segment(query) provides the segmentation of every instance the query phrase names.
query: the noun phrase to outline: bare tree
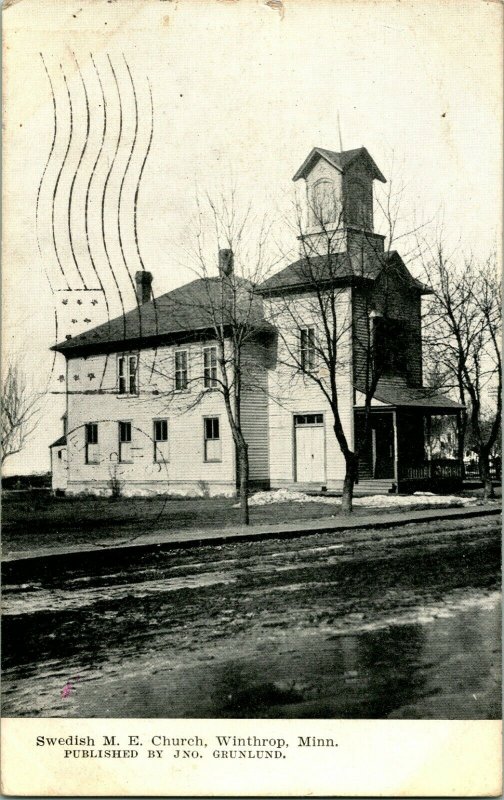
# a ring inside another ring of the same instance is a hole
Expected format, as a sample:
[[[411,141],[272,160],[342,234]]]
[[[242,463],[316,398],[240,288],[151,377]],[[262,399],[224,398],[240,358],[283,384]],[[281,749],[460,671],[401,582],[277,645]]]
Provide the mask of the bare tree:
[[[269,274],[266,247],[270,226],[266,219],[257,217],[251,208],[240,203],[235,190],[213,197],[209,193],[197,198],[197,209],[185,244],[186,258],[197,280],[178,294],[173,292],[169,312],[186,329],[196,321],[198,330],[188,336],[195,336],[205,345],[203,362],[199,353],[185,369],[184,388],[192,387],[189,395],[178,402],[181,414],[200,403],[208,391],[216,392],[222,397],[235,448],[237,481],[242,523],[249,524],[249,449],[244,428],[243,410],[244,398],[263,393],[266,414],[267,387],[265,365],[272,328],[263,318],[261,297],[257,292],[257,285]],[[170,365],[160,357],[154,371],[177,387],[177,364],[172,365],[175,374],[169,375]],[[167,390],[167,402],[174,403],[174,391]]]
[[[423,260],[426,278],[434,293],[426,317],[426,343],[431,362],[438,364],[438,380],[445,390],[455,391],[465,408],[461,418],[459,454],[461,458],[469,428],[474,449],[478,456],[480,474],[484,489],[484,498],[493,495],[489,464],[490,455],[500,433],[502,405],[501,314],[501,289],[495,253],[483,264],[479,264],[474,257],[461,255],[458,249],[449,252],[443,241],[442,233],[438,232],[435,243],[425,250]]]
[[[25,445],[27,440],[35,429],[39,421],[39,406],[40,396],[28,384],[18,359],[11,359],[7,364],[3,377],[2,386],[1,431],[1,464],[5,462],[7,458],[21,451]]]

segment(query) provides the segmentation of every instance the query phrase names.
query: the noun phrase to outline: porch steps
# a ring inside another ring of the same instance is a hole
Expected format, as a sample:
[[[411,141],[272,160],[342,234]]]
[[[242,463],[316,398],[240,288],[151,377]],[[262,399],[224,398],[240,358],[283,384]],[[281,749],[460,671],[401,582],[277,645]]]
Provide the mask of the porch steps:
[[[354,495],[357,496],[371,495],[386,494],[392,489],[393,481],[392,479],[370,479],[368,480],[364,479],[355,484],[354,489]]]
[[[370,479],[361,481],[354,485],[354,496],[362,496],[388,494],[393,485],[393,479]],[[337,489],[324,490],[320,487],[315,487],[314,484],[300,484],[295,487],[298,491],[304,492],[307,494],[314,495],[340,497],[342,493],[342,489]]]

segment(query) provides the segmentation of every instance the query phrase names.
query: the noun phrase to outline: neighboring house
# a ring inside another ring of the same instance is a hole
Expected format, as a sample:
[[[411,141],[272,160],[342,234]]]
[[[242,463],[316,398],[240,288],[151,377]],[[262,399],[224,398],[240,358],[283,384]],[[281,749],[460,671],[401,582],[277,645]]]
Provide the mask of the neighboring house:
[[[52,445],[53,488],[73,492],[109,493],[117,481],[124,493],[233,494],[237,483],[235,450],[222,396],[215,388],[218,377],[217,352],[208,305],[213,293],[223,293],[224,277],[197,280],[153,300],[150,272],[137,274],[138,308],[53,347],[66,357],[67,404],[65,436]],[[371,490],[433,486],[433,479],[455,482],[460,478],[460,465],[454,460],[429,459],[429,426],[432,416],[459,414],[460,405],[422,386],[421,296],[429,291],[411,276],[397,252],[385,253],[384,238],[373,232],[373,179],[385,180],[365,149],[336,153],[315,147],[293,179],[305,179],[311,213],[303,234],[322,270],[331,258],[330,281],[338,286],[338,314],[348,323],[340,345],[343,356],[337,377],[340,413],[350,445],[363,444],[359,470],[360,486]],[[246,368],[241,410],[243,432],[249,446],[251,487],[293,487],[341,490],[346,465],[332,429],[332,413],[320,390],[305,375],[293,373],[282,353],[282,340],[290,336],[299,346],[302,359],[313,359],[313,345],[320,322],[309,309],[315,287],[310,283],[304,256],[255,288],[248,324],[251,333],[244,356]],[[380,371],[365,442],[363,438],[364,397],[370,352]],[[296,307],[296,317],[303,320],[296,330],[288,330],[287,300]],[[245,303],[250,301],[250,285],[234,276],[234,284]],[[326,230],[333,230],[330,255],[324,251]],[[370,329],[373,339],[371,351],[367,340]]]

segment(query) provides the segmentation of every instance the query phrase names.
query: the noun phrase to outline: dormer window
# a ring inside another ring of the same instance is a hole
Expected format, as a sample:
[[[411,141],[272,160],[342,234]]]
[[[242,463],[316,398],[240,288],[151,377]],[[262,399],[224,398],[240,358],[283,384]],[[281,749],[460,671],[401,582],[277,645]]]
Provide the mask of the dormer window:
[[[119,394],[138,394],[138,381],[137,377],[138,371],[138,355],[125,354],[117,357],[117,389]]]

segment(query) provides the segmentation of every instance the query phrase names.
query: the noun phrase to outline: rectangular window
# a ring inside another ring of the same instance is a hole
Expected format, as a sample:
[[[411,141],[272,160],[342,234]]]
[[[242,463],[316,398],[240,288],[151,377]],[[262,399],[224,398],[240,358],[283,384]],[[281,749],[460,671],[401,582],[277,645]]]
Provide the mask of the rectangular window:
[[[154,420],[154,461],[157,462],[163,463],[167,461],[169,456],[168,449],[168,419],[161,419],[159,420]]]
[[[373,319],[374,325],[373,333],[374,341],[374,359],[375,369],[379,375],[390,375],[405,374],[407,370],[408,347],[407,322],[379,317]]]
[[[125,357],[121,356],[117,359],[118,386],[118,394],[125,394],[126,392],[125,361],[126,363]]]
[[[89,423],[85,425],[85,460],[86,464],[95,464],[99,463],[98,436],[98,423]]]
[[[301,369],[306,372],[312,371],[315,367],[316,358],[315,357],[315,330],[312,326],[306,328],[300,329],[300,361]]]
[[[188,387],[188,371],[187,364],[188,362],[186,350],[180,350],[175,352],[175,391],[185,391]]]
[[[314,425],[318,426],[323,425],[323,414],[305,414],[303,415],[294,415],[294,423],[296,427],[307,425]]]
[[[126,463],[132,461],[131,445],[132,439],[131,422],[125,421],[121,421],[118,423],[119,443],[119,462]]]
[[[137,356],[129,356],[128,360],[129,394],[137,394],[137,367],[138,361]]]
[[[204,419],[204,433],[205,455],[205,462],[221,462],[220,422],[218,417],[209,417]]]
[[[117,357],[117,389],[119,394],[138,394],[138,382],[137,378],[138,368],[138,355],[122,355]]]
[[[204,360],[204,384],[205,388],[214,388],[217,384],[217,348],[214,346],[204,348],[203,352]]]

